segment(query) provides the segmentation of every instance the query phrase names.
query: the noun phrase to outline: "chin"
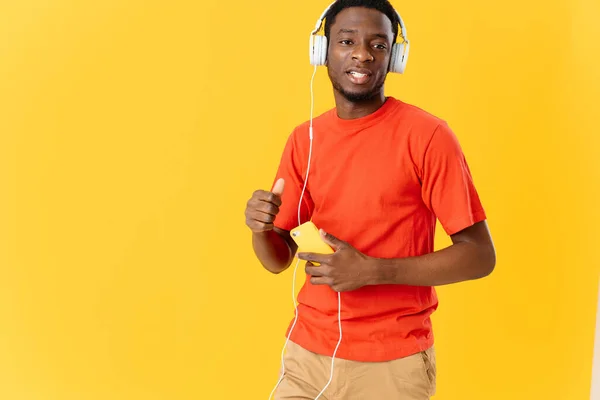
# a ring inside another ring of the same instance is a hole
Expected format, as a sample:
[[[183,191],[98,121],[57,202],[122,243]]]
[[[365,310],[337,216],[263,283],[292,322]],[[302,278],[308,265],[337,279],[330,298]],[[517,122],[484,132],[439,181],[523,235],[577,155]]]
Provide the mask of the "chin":
[[[350,101],[355,102],[368,101],[379,95],[379,91],[371,91],[373,90],[365,91],[359,91],[361,92],[346,90],[341,90],[340,93],[343,97]]]

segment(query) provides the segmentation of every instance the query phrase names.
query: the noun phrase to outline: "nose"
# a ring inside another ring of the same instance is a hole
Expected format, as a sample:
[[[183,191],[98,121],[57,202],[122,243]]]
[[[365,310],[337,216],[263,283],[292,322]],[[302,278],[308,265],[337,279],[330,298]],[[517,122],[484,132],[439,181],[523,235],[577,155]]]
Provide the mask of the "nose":
[[[368,44],[364,43],[360,44],[357,44],[354,49],[352,56],[353,59],[360,62],[370,62],[374,60],[374,58],[371,52],[371,49]]]

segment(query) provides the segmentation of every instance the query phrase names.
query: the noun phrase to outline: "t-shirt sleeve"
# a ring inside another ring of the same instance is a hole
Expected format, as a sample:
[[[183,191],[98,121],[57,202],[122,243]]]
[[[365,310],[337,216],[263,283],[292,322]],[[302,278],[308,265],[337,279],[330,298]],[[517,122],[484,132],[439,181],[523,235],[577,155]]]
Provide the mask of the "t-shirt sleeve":
[[[280,210],[273,224],[278,228],[288,231],[299,225],[298,216],[298,212],[299,200],[303,190],[304,184],[304,179],[307,161],[298,147],[296,141],[295,131],[288,139],[284,148],[276,175],[273,184],[279,179],[283,178],[285,183]],[[305,222],[311,218],[314,207],[307,187],[303,195],[303,199],[300,217],[301,223]]]
[[[425,150],[422,169],[422,198],[429,209],[433,212],[448,235],[454,234],[476,223],[486,219],[485,213],[471,175],[466,159],[456,136],[446,123],[440,123],[434,132]]]

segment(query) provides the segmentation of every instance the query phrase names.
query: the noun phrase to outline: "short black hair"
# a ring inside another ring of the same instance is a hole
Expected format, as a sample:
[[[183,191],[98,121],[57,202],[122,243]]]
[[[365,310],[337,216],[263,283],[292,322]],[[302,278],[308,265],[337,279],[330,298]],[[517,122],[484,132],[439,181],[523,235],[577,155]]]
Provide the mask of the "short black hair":
[[[335,21],[337,15],[344,9],[352,7],[363,7],[378,10],[387,16],[391,20],[393,33],[392,43],[396,42],[398,36],[399,24],[399,19],[395,10],[388,0],[337,0],[328,11],[325,16],[325,35],[329,42],[330,38],[330,33],[331,27]]]

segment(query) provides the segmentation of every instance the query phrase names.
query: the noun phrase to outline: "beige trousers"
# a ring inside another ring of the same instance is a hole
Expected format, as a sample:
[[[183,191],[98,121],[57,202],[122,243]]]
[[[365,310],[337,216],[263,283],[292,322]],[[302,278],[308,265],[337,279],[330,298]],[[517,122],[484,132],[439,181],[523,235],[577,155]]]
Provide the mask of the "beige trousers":
[[[321,400],[427,400],[435,393],[436,379],[435,349],[433,347],[425,351],[404,358],[386,362],[367,363],[340,359],[335,358],[333,379],[324,393],[318,398]],[[319,355],[308,351],[290,341],[284,359],[285,374],[275,393],[274,400],[314,400],[328,382],[331,374],[331,357]]]

